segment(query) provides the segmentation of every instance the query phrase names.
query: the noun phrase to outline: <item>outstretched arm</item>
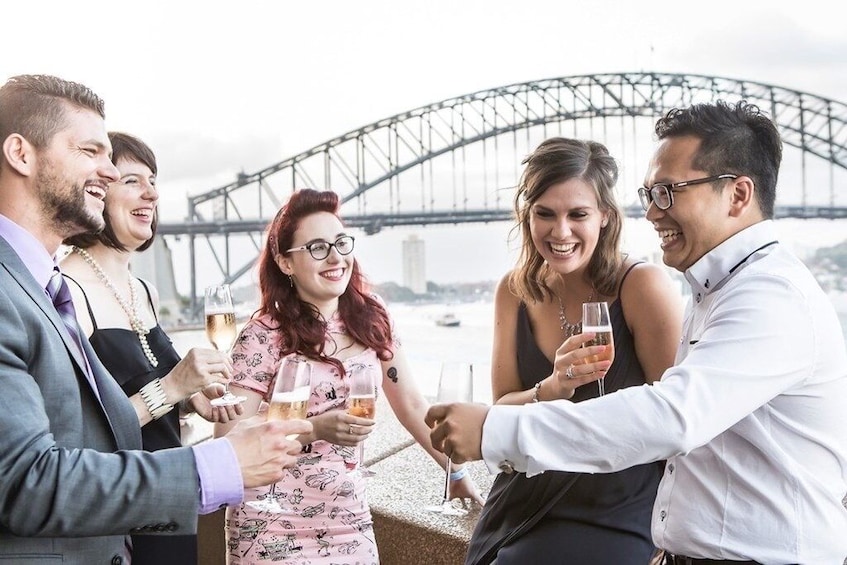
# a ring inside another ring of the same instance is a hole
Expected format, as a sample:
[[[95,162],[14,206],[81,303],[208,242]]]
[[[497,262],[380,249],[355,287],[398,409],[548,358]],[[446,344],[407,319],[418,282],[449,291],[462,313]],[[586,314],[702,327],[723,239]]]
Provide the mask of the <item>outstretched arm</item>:
[[[443,469],[446,469],[447,457],[434,448],[430,440],[429,429],[425,422],[426,413],[429,408],[429,404],[419,390],[414,380],[406,357],[401,346],[396,345],[393,359],[382,363],[383,371],[383,389],[387,399],[399,421],[415,439]],[[450,490],[451,498],[470,499],[480,504],[485,503],[469,475],[465,475],[462,479],[452,482]],[[462,467],[455,462],[452,471],[457,471]]]

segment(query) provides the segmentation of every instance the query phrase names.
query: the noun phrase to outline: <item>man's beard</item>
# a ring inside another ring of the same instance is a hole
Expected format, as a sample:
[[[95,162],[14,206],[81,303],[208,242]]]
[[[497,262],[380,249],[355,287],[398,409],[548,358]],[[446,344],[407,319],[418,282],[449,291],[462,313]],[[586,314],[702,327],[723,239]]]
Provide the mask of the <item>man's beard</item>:
[[[53,226],[63,239],[83,233],[99,233],[105,225],[102,214],[97,212],[91,212],[86,206],[86,193],[83,187],[65,179],[56,173],[56,168],[48,160],[36,175],[36,189],[40,199],[43,216],[52,218]]]

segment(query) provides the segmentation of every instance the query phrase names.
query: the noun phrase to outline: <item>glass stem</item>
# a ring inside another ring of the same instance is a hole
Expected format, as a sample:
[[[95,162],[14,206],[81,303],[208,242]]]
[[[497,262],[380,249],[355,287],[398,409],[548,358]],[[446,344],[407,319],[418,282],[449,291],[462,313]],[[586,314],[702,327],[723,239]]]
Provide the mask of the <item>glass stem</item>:
[[[442,504],[445,505],[449,503],[450,489],[450,478],[452,466],[452,461],[448,457],[445,469],[445,480],[443,501]]]

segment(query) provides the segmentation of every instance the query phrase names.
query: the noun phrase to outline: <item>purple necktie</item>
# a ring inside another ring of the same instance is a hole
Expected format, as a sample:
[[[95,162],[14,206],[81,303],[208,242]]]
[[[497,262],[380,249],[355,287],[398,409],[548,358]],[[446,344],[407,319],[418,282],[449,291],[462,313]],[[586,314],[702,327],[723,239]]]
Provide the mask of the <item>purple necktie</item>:
[[[67,284],[58,268],[54,266],[54,272],[48,284],[46,289],[59,315],[74,343],[84,363],[86,376],[98,397],[100,396],[86,355],[83,349],[71,294]]]

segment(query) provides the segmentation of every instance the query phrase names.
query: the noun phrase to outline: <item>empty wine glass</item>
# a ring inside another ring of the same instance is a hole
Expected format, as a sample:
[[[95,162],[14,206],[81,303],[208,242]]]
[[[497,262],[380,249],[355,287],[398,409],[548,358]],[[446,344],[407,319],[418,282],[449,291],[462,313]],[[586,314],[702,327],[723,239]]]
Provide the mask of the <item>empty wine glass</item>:
[[[614,361],[614,342],[609,310],[607,302],[585,302],[583,306],[582,333],[595,333],[595,337],[591,341],[584,343],[583,347],[602,345],[608,346],[604,353],[586,358],[585,363],[593,363],[605,360]],[[605,394],[603,377],[598,382],[599,397]]]
[[[205,324],[207,337],[215,349],[219,351],[225,351],[228,355],[237,337],[236,321],[229,284],[208,286],[205,290]],[[210,401],[213,406],[227,406],[237,404],[244,401],[246,397],[237,396],[230,393],[227,382],[225,395]]]
[[[307,360],[294,357],[283,358],[274,380],[267,417],[270,420],[306,419],[308,404],[311,393],[311,365]],[[258,510],[273,513],[282,513],[288,511],[280,502],[281,497],[277,490],[277,483],[273,483],[267,494],[261,496],[258,500],[245,502],[247,505]],[[298,433],[285,436],[290,440],[296,439]]]
[[[375,419],[376,401],[376,393],[378,381],[381,375],[379,368],[371,365],[358,364],[352,367],[350,373],[350,394],[348,400],[348,413],[354,416],[371,419]],[[359,445],[358,468],[352,473],[357,473],[361,476],[366,478],[374,476],[375,472],[365,466],[364,459],[364,440]]]
[[[441,368],[437,396],[438,403],[455,402],[473,402],[473,366],[468,363],[444,363]],[[431,512],[440,513],[445,515],[460,516],[466,515],[468,511],[454,506],[450,501],[450,490],[452,463],[448,457],[445,472],[445,479],[442,502],[436,506],[430,506],[425,509]]]

